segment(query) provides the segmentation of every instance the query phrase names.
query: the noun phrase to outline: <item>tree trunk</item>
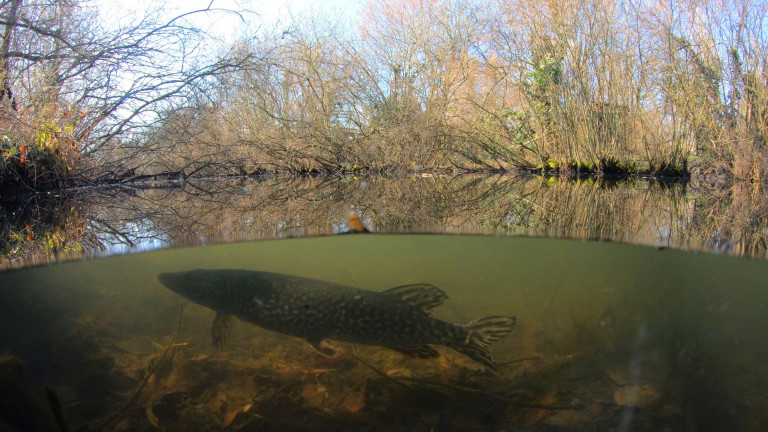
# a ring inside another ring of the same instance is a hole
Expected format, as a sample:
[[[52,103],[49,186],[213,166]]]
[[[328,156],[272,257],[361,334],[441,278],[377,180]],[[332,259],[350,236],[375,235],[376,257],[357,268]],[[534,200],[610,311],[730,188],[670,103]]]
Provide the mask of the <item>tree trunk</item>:
[[[2,38],[2,45],[0,48],[0,77],[2,81],[0,83],[0,102],[6,97],[10,102],[13,109],[16,110],[16,105],[10,85],[10,62],[8,56],[10,49],[10,44],[13,31],[18,19],[18,12],[21,6],[22,0],[11,0],[11,5],[7,23]]]

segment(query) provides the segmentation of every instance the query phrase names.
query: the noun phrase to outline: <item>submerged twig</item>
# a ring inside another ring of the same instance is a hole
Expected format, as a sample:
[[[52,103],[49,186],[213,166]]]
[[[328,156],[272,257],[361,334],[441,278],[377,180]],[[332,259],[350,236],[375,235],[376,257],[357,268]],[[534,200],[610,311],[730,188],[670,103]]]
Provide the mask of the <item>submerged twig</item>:
[[[121,416],[136,400],[148,383],[150,379],[157,371],[165,358],[172,349],[187,345],[187,343],[177,343],[179,333],[182,320],[183,310],[183,304],[180,304],[176,328],[169,342],[155,363],[150,362],[150,366],[148,368],[144,378],[139,386],[118,412],[105,420],[91,424],[96,430],[101,430]]]
[[[46,385],[44,389],[48,403],[57,425],[60,432],[69,432],[69,429],[65,421],[63,414],[62,405],[59,397],[56,391],[50,386]]]
[[[391,378],[392,379],[419,383],[448,388],[457,391],[466,392],[485,395],[491,397],[502,400],[511,404],[526,407],[532,408],[556,410],[581,409],[581,405],[544,405],[517,400],[504,395],[466,387],[459,386],[448,383],[418,378],[404,377]]]
[[[505,362],[498,363],[499,366],[503,366],[521,362],[533,360],[538,360],[543,358],[543,356],[539,355],[535,355],[537,356],[524,357],[512,360]]]
[[[442,387],[448,388],[457,391],[485,395],[494,398],[499,399],[514,405],[531,408],[555,410],[581,409],[581,405],[546,405],[527,402],[511,398],[505,395],[482,390],[459,386],[448,383],[418,378],[406,377],[398,377],[393,379],[402,381],[406,381]]]
[[[362,364],[383,377],[401,386],[408,387],[403,381],[418,383],[447,388],[455,391],[486,395],[493,398],[499,399],[514,405],[531,408],[554,410],[577,410],[583,407],[577,404],[565,405],[546,405],[527,402],[514,399],[504,395],[456,385],[444,382],[429,380],[420,378],[404,377],[393,377],[388,375],[379,369],[365,361],[353,352],[349,354],[356,359]],[[522,361],[528,359],[519,359],[515,361]]]
[[[362,364],[375,372],[381,376],[399,385],[404,387],[408,387],[407,385],[386,374],[386,373],[374,366],[365,361],[359,356],[353,352],[348,353]],[[354,350],[356,351],[357,349],[355,346]]]

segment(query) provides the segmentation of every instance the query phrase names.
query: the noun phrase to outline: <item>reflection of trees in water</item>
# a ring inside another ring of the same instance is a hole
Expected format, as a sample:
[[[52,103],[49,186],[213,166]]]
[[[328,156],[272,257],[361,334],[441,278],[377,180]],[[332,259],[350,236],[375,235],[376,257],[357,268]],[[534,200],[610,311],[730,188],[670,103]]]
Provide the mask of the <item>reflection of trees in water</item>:
[[[551,180],[547,183],[527,184],[521,200],[513,205],[508,213],[507,226],[527,234],[560,237],[595,239],[665,246],[684,247],[685,231],[692,206],[683,184],[665,184],[651,181],[605,182],[586,181],[564,182]]]
[[[56,194],[34,194],[13,193],[0,195],[0,269],[27,265],[81,255],[84,249],[100,248],[100,243],[88,225],[88,221],[81,205],[77,203],[77,199],[66,193]]]
[[[236,179],[175,183],[173,187],[116,189],[78,197],[76,206],[69,203],[62,205],[82,220],[74,225],[80,229],[63,230],[86,249],[109,249],[116,245],[139,247],[151,243],[190,244],[334,234],[346,230],[343,205],[353,204],[371,231],[384,233],[409,232],[527,235],[593,239],[718,251],[747,256],[764,256],[768,247],[768,198],[760,194],[759,185],[739,183],[726,188],[636,180],[620,182],[586,180],[564,181],[536,177],[465,175],[461,176],[283,177],[261,179]]]
[[[738,182],[728,189],[711,189],[700,193],[696,200],[696,210],[693,215],[690,225],[691,236],[702,242],[706,249],[722,251],[741,256],[765,257],[768,246],[768,198],[758,183]]]

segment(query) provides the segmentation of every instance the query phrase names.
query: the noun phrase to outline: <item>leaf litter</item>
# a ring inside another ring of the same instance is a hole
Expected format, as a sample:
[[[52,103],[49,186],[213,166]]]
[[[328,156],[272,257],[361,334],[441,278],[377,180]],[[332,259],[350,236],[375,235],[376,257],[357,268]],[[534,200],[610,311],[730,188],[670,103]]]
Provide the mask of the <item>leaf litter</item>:
[[[97,356],[113,358],[111,373],[124,384],[111,395],[111,411],[68,416],[81,421],[72,430],[134,430],[191,431],[204,430],[380,430],[542,430],[583,431],[618,427],[631,412],[630,431],[647,429],[692,430],[694,426],[684,404],[663,393],[666,377],[664,373],[637,375],[630,366],[639,367],[621,331],[614,331],[612,339],[598,338],[599,326],[581,325],[579,333],[593,332],[588,346],[564,332],[557,341],[542,333],[538,342],[530,335],[519,335],[494,346],[494,355],[504,374],[501,378],[484,372],[480,366],[450,350],[439,348],[440,358],[429,360],[414,359],[384,348],[337,343],[343,354],[331,360],[318,354],[305,342],[259,329],[231,344],[228,351],[214,351],[206,337],[194,337],[178,332],[183,312],[179,310],[177,326],[170,335],[157,339],[137,333],[103,346]],[[665,353],[646,346],[639,369],[646,371],[669,370]],[[70,409],[79,402],[70,400]]]

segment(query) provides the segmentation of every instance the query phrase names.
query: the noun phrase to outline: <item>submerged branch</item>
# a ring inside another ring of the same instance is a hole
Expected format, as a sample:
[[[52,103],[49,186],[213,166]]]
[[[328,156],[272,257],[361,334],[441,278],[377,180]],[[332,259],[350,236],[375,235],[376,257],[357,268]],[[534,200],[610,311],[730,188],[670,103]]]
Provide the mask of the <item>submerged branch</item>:
[[[393,377],[388,375],[376,367],[362,359],[360,356],[354,353],[349,354],[362,364],[388,380],[398,385],[407,387],[404,382],[410,382],[445,388],[460,392],[478,394],[505,401],[513,405],[529,408],[533,408],[549,410],[578,410],[583,408],[582,404],[560,405],[546,405],[529,402],[507,396],[502,394],[490,392],[478,389],[455,385],[450,383],[419,378],[405,377]]]
[[[179,304],[179,309],[176,327],[164,349],[159,357],[155,357],[151,360],[144,377],[140,384],[137,388],[123,405],[121,409],[113,415],[105,419],[91,422],[88,427],[93,430],[103,430],[109,425],[113,423],[123,415],[133,404],[137,399],[152,377],[164,362],[169,354],[172,358],[175,349],[181,347],[187,346],[187,343],[177,343],[180,328],[183,314],[183,304]]]

